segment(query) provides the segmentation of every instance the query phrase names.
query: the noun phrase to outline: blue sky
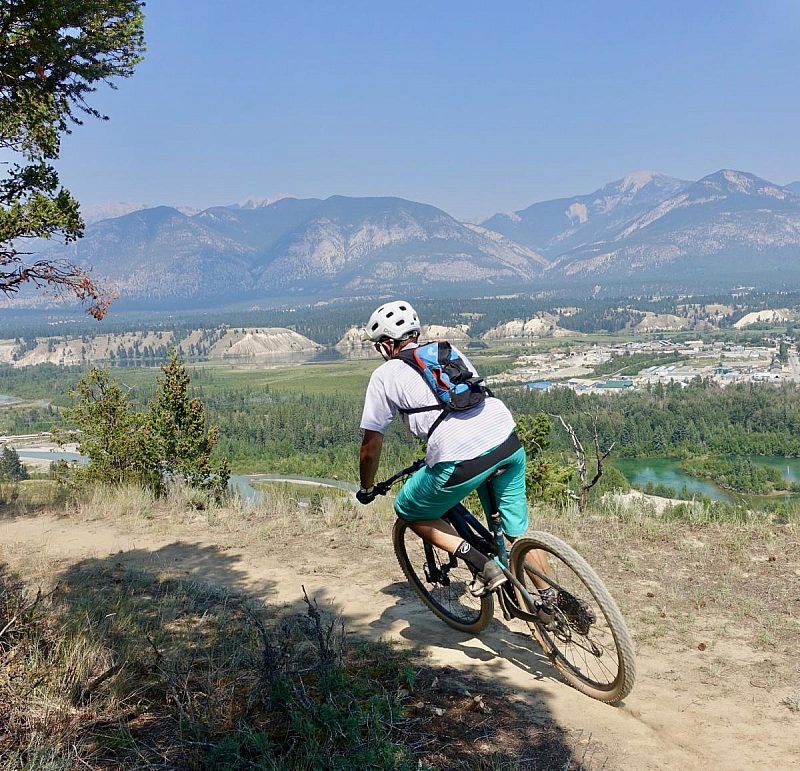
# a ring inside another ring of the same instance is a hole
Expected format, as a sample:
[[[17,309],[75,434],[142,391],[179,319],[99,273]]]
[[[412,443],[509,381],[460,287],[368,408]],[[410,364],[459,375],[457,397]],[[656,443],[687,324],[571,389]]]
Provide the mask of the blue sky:
[[[263,1],[151,0],[146,9],[148,53],[133,78],[97,92],[95,102],[112,120],[85,124],[64,140],[60,167],[63,182],[87,205],[120,200],[201,207],[287,192],[297,196],[392,195],[433,203],[464,219],[520,208],[539,200],[590,191],[633,170],[650,169],[693,180],[725,166],[750,171],[780,183],[800,179],[800,3],[795,0],[627,2],[525,2],[308,0]]]

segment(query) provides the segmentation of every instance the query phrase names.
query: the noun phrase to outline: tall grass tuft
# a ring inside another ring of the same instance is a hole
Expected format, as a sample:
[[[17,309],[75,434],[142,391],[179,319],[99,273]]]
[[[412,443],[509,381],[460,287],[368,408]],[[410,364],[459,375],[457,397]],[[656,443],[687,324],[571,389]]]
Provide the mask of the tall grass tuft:
[[[82,519],[105,519],[118,520],[126,516],[138,519],[153,518],[156,500],[152,490],[140,484],[125,484],[120,486],[102,485],[92,485],[75,493],[68,507],[69,513]]]

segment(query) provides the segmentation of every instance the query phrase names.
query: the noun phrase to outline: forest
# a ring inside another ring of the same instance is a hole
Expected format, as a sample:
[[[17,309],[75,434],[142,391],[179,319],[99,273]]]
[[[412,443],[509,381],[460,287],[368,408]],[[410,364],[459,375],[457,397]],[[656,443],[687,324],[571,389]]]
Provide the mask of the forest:
[[[790,490],[797,491],[798,487],[796,483],[787,482],[778,469],[761,466],[746,458],[724,458],[705,457],[683,460],[680,465],[680,469],[690,475],[711,480],[718,486],[724,489],[740,493],[754,495],[768,495],[776,491]]]
[[[615,453],[620,457],[687,457],[710,454],[727,455],[777,455],[791,457],[800,457],[800,388],[792,383],[779,386],[743,383],[722,387],[698,378],[684,388],[677,383],[654,385],[645,390],[623,395],[577,395],[569,389],[558,388],[542,393],[516,389],[503,392],[503,397],[515,414],[542,412],[563,415],[583,436],[591,436],[593,415],[604,446],[615,443]],[[563,449],[567,448],[566,437],[557,436],[553,443]]]
[[[562,387],[542,394],[511,386],[498,392],[517,417],[542,413],[563,416],[586,441],[591,439],[594,421],[603,448],[614,444],[614,457],[679,457],[761,455],[800,457],[800,389],[796,385],[736,384],[723,388],[698,378],[687,386],[658,384],[642,391],[620,395],[579,395]],[[191,368],[193,393],[207,405],[209,420],[220,427],[218,452],[228,457],[236,472],[280,472],[353,478],[355,474],[362,398],[370,366],[342,362],[299,367],[293,379],[266,384],[256,379],[270,374],[258,371],[225,374],[213,369]],[[29,400],[21,405],[0,407],[0,434],[36,433],[64,423],[61,409],[70,403],[67,393],[81,377],[82,369],[44,365],[24,370],[0,368],[0,392]],[[144,405],[154,397],[156,369],[115,370],[114,376],[122,381],[134,404]],[[388,471],[410,459],[419,448],[397,423],[386,440],[383,470]],[[550,452],[568,462],[573,457],[569,437],[559,428],[552,433]],[[343,373],[360,366],[351,376]]]

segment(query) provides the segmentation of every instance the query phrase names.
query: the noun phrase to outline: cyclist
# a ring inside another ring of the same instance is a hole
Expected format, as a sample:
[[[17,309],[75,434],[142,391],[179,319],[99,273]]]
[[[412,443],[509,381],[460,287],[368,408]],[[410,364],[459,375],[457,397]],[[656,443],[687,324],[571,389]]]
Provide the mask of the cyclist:
[[[373,312],[364,331],[386,362],[372,373],[366,393],[361,425],[363,436],[360,452],[360,489],[356,497],[364,504],[374,499],[373,489],[382,449],[383,435],[398,412],[413,434],[427,441],[426,464],[406,481],[395,500],[395,511],[421,539],[462,559],[473,568],[476,577],[469,589],[478,596],[493,590],[507,580],[497,564],[464,541],[440,516],[476,489],[487,516],[491,514],[485,482],[489,480],[505,534],[511,541],[522,535],[528,528],[525,482],[526,455],[515,432],[515,421],[503,402],[490,395],[471,409],[443,414],[435,409],[438,400],[421,375],[399,357],[401,351],[418,347],[421,326],[416,312],[407,301],[394,301],[382,305]],[[476,376],[476,371],[465,355],[454,348],[454,352]]]

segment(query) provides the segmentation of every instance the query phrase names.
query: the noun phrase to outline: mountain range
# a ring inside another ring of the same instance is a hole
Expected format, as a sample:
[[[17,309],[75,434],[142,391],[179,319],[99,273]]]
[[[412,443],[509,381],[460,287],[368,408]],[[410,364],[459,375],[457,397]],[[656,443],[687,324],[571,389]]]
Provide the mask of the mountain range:
[[[650,172],[638,172],[611,183],[590,194],[535,203],[526,209],[506,214],[497,214],[482,223],[486,227],[537,250],[550,259],[554,259],[565,252],[580,245],[603,240],[636,217],[650,210],[669,197],[681,192],[690,186],[689,182]]]
[[[694,291],[742,282],[787,281],[800,279],[800,181],[783,187],[742,171],[722,170],[694,182],[642,171],[608,184],[593,193],[537,203],[513,213],[495,215],[478,224],[463,223],[434,206],[393,197],[305,199],[281,197],[195,211],[168,207],[141,208],[87,225],[85,237],[72,245],[49,247],[48,257],[65,257],[92,266],[96,276],[110,279],[125,299],[140,305],[220,304],[242,299],[301,293],[356,295],[459,287],[495,292],[577,283],[673,283]]]
[[[374,293],[390,286],[409,288],[429,284],[530,284],[549,264],[540,254],[478,226],[461,223],[434,206],[395,198],[349,198],[336,195],[324,200],[283,198],[263,205],[214,207],[195,214],[185,214],[170,206],[139,210],[87,226],[85,237],[66,249],[62,247],[49,251],[51,257],[66,257],[91,267],[97,276],[110,278],[124,297],[158,303],[215,302],[296,292]]]

